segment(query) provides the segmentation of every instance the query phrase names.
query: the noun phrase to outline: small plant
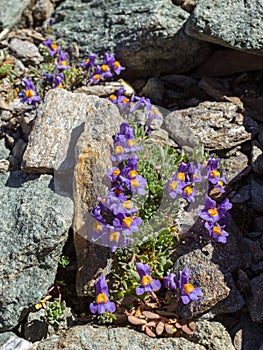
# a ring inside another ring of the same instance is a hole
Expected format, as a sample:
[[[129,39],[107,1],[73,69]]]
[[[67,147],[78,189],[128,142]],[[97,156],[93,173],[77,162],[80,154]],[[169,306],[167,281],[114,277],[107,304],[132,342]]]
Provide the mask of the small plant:
[[[51,324],[57,323],[65,319],[64,311],[66,310],[66,305],[65,301],[62,301],[60,304],[60,300],[57,298],[53,300],[55,301],[49,301],[46,303],[45,314],[44,316],[47,322]]]
[[[59,264],[64,268],[69,265],[70,261],[70,258],[68,256],[64,255],[62,255],[60,259]]]

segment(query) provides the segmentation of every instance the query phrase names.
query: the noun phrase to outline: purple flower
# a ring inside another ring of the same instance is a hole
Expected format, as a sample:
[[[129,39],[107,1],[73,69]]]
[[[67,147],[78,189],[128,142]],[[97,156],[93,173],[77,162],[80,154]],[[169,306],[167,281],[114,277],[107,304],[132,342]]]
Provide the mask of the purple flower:
[[[209,236],[215,240],[216,241],[222,243],[226,243],[227,239],[225,238],[230,235],[224,230],[224,227],[226,226],[221,226],[218,224],[214,224],[211,222],[207,222],[206,221],[205,226],[209,233]]]
[[[130,180],[130,184],[129,188],[131,192],[137,194],[141,195],[145,195],[146,194],[146,190],[145,187],[147,186],[147,182],[145,178],[140,175],[134,177]]]
[[[169,195],[172,199],[176,199],[178,195],[182,196],[182,191],[184,183],[183,184],[180,182],[176,181],[171,178],[172,179],[169,179],[166,185],[166,188]]]
[[[195,200],[194,196],[196,195],[197,191],[197,190],[189,186],[187,186],[183,188],[182,193],[182,198],[186,199],[189,203],[192,202],[196,201]]]
[[[139,229],[139,227],[142,223],[142,219],[140,217],[136,217],[132,218],[133,217],[123,216],[124,215],[120,216],[120,217],[122,221],[122,226],[126,231],[127,232],[137,232]]]
[[[229,201],[227,197],[225,200],[221,202],[218,206],[218,211],[220,219],[224,217],[225,213],[232,208],[232,204]]]
[[[200,215],[200,216],[203,220],[208,221],[213,223],[217,222],[220,218],[219,211],[218,213],[218,209],[216,206],[216,202],[213,200],[208,196],[206,196],[205,205],[203,209],[201,210]]]
[[[113,63],[114,65],[115,58],[113,54],[110,54],[106,52],[104,54],[104,59],[103,64],[107,65],[111,67],[112,67]]]
[[[109,229],[108,233],[101,238],[101,243],[102,245],[110,247],[112,252],[115,252],[117,248],[125,246],[129,246],[133,243],[133,239],[128,236],[132,233],[129,231],[124,230],[121,228],[117,228],[113,226],[112,225]]]
[[[181,292],[181,299],[183,303],[183,304],[187,304],[192,300],[197,300],[201,295],[202,297],[202,293],[200,289],[195,287],[191,284],[189,283],[190,275],[189,270],[187,267],[184,271],[180,272],[180,279],[179,284]]]
[[[102,71],[100,66],[97,66],[93,74],[90,78],[90,82],[92,83],[96,83],[95,84],[99,82],[103,77],[102,75]]]
[[[121,73],[121,71],[125,70],[125,67],[121,66],[120,62],[116,60],[115,60],[111,67],[113,71],[116,75],[120,75]]]
[[[95,65],[95,61],[97,57],[97,55],[95,54],[90,54],[88,58],[89,59],[87,59],[82,63],[80,63],[80,67],[81,66],[85,68],[87,72],[91,70],[90,69],[94,67]]]
[[[26,90],[22,90],[19,95],[21,102],[23,102],[29,104],[34,104],[35,108],[36,107],[36,103],[40,101],[40,96],[37,95],[35,89],[32,79],[33,78],[28,78],[30,79],[22,79],[22,82],[25,84]]]
[[[103,235],[107,233],[107,226],[103,223],[99,221],[92,220],[92,226],[91,224],[90,234],[93,242],[95,242],[99,240]]]
[[[113,313],[116,311],[116,307],[114,303],[109,300],[108,288],[105,277],[103,274],[95,283],[96,293],[96,298],[95,302],[91,303],[89,307],[90,307],[90,311],[94,314],[96,313],[101,314],[105,312],[106,311]]]
[[[146,264],[140,263],[136,263],[136,268],[138,273],[140,277],[140,281],[141,285],[138,287],[136,287],[136,293],[137,295],[141,295],[146,292],[148,292],[152,294],[154,291],[158,291],[161,287],[161,284],[159,280],[154,280],[150,275],[150,269],[148,265]]]
[[[47,40],[43,42],[44,45],[48,47],[49,51],[51,56],[53,56],[61,50],[61,47],[57,45],[54,42],[53,45],[50,38],[47,39]]]
[[[66,52],[60,52],[59,58],[58,61],[57,68],[61,71],[66,70],[70,68],[72,67],[69,64],[68,66],[67,59],[68,53]]]
[[[179,287],[179,281],[177,279],[175,274],[172,273],[164,277],[164,284],[167,289],[172,289],[170,290],[176,291]]]

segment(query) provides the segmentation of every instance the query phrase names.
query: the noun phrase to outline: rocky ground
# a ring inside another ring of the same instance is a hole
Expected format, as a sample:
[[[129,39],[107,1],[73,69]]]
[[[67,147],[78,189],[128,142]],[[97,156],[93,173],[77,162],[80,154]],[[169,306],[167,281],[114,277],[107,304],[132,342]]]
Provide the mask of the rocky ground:
[[[7,349],[153,349],[209,349],[263,350],[263,301],[262,296],[263,274],[263,78],[263,6],[260,0],[231,0],[227,3],[217,0],[154,0],[150,1],[102,0],[54,0],[8,1],[0,0],[0,107],[0,189],[1,195],[0,218],[0,277],[0,349]],[[67,322],[57,331],[41,319],[41,312],[32,312],[32,308],[43,296],[56,279],[65,278],[69,284],[69,299],[83,301],[87,284],[93,277],[98,266],[105,266],[109,251],[87,243],[81,236],[74,235],[74,247],[72,230],[80,232],[85,225],[83,214],[105,190],[100,180],[110,165],[110,150],[113,134],[117,131],[122,119],[116,106],[101,97],[106,97],[120,86],[121,81],[97,86],[84,86],[72,92],[61,89],[55,89],[46,94],[37,111],[19,101],[18,94],[22,87],[21,78],[37,71],[43,59],[42,43],[50,33],[50,17],[56,18],[50,34],[60,39],[74,61],[86,59],[87,53],[113,52],[126,69],[122,77],[137,93],[150,98],[153,103],[165,109],[163,123],[156,124],[151,136],[153,142],[161,141],[179,149],[188,149],[202,145],[206,151],[215,153],[223,159],[228,180],[227,195],[233,204],[228,243],[223,246],[211,243],[205,245],[189,244],[173,267],[175,272],[187,264],[200,283],[207,300],[191,313],[198,317],[196,331],[192,337],[152,339],[132,329],[120,327],[116,328],[94,327],[89,324],[79,325],[69,309]],[[71,257],[70,266],[56,270],[62,251]]]

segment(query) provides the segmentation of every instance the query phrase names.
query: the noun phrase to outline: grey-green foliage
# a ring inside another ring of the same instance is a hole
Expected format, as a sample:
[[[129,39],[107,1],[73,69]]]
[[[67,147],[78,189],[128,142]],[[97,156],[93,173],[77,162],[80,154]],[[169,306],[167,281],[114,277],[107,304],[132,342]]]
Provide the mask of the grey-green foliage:
[[[45,316],[46,321],[50,323],[51,324],[57,323],[65,319],[64,311],[66,310],[66,305],[65,301],[63,301],[60,303],[59,299],[54,299],[54,301],[48,301],[46,304],[46,308],[44,318]]]

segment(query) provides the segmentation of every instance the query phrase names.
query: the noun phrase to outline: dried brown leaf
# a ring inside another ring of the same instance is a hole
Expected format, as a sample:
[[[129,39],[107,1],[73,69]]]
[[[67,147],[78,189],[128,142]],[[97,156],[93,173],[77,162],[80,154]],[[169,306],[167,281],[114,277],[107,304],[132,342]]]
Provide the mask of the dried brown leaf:
[[[143,311],[142,313],[146,318],[151,319],[159,319],[160,317],[161,316],[157,314],[149,311]]]
[[[156,333],[157,335],[161,335],[163,333],[164,329],[164,327],[165,323],[162,321],[161,321],[157,324],[156,329]]]
[[[190,321],[192,322],[189,322],[188,327],[193,331],[195,331],[196,327],[196,323],[194,321]]]
[[[147,323],[146,320],[138,318],[134,316],[128,316],[128,321],[134,325],[145,325]]]
[[[174,334],[177,330],[175,327],[166,323],[164,326],[165,328],[166,333],[170,335]]]
[[[156,338],[156,335],[151,329],[146,326],[145,327],[145,332],[149,337]]]
[[[182,327],[181,328],[184,333],[188,335],[192,335],[193,333],[193,331],[186,325],[182,325]]]

